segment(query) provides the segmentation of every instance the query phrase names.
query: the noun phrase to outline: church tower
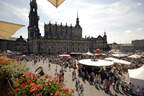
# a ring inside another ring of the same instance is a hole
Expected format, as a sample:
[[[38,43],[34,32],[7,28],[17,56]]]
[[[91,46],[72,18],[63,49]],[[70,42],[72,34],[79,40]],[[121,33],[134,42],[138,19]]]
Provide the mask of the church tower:
[[[76,23],[76,27],[80,27],[79,22],[78,11],[77,13]]]
[[[73,36],[71,37],[74,39],[78,39],[82,38],[82,29],[80,25],[79,16],[78,18],[78,13],[77,11],[77,16],[76,20],[75,31],[72,32]]]
[[[105,31],[104,34],[103,38],[106,43],[107,43],[107,36]]]
[[[30,7],[29,20],[28,33],[28,40],[37,39],[41,37],[41,36],[38,25],[39,17],[37,13],[37,5],[36,0],[30,0]]]

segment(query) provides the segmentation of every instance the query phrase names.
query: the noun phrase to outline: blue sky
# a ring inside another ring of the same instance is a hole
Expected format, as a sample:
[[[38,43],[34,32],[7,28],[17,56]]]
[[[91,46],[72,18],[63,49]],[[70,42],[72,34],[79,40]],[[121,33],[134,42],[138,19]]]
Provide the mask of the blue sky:
[[[46,0],[37,0],[38,8],[38,14],[40,17],[39,25],[42,36],[44,33],[44,23],[49,23],[50,20],[52,24],[53,23],[57,22],[58,24],[63,23],[64,26],[67,23],[69,26],[70,24],[75,25],[77,13],[78,10],[80,21],[80,25],[82,26],[83,30],[83,37],[87,36],[91,36],[96,37],[99,35],[104,35],[104,31],[105,29],[108,37],[108,43],[116,42],[119,43],[131,43],[131,40],[140,39],[144,39],[144,0],[66,0],[57,8],[56,8],[50,3]],[[25,25],[26,26],[22,28],[16,32],[13,36],[14,37],[18,37],[21,35],[26,38],[27,38],[27,32],[29,9],[29,4],[30,0],[0,0],[0,20],[12,22]]]

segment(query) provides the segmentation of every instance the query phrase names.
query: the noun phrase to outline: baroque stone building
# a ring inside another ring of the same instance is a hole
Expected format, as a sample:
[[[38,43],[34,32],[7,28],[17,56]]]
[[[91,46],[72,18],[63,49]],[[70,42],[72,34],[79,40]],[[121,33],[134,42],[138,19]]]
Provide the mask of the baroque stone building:
[[[133,45],[135,50],[139,50],[144,51],[144,39],[140,40],[134,40],[132,41],[132,45]]]
[[[24,52],[22,51],[27,50],[27,44],[25,40],[24,40],[22,36],[20,36],[20,37],[14,40],[12,40],[0,39],[0,50],[4,51],[5,50],[17,51]]]
[[[37,13],[37,5],[36,0],[32,0],[30,3],[29,23],[28,30],[28,45],[29,51],[30,53],[39,54],[55,54],[62,53],[79,52],[85,52],[90,51],[92,52],[97,49],[106,50],[110,49],[107,43],[107,36],[105,32],[104,31],[104,36],[100,36],[100,35],[96,38],[82,38],[82,28],[80,25],[78,16],[77,14],[76,22],[75,26],[68,26],[66,23],[65,27],[62,23],[59,25],[57,23],[53,24],[52,25],[49,21],[49,24],[44,24],[44,37],[41,36],[38,25],[39,17]]]

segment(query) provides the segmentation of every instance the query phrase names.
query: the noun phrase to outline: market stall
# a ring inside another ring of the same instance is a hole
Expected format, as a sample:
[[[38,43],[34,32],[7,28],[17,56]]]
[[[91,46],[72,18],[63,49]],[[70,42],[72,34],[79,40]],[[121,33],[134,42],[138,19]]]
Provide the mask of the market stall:
[[[137,87],[138,86],[142,88],[144,87],[144,64],[142,67],[135,69],[129,69],[128,71],[131,83],[135,85]]]
[[[77,61],[81,64],[89,66],[108,66],[113,65],[113,62],[105,60],[99,60],[101,59],[96,60],[92,59],[84,59]]]
[[[114,62],[113,63],[123,64],[130,65],[132,63],[124,60],[123,60],[111,57],[109,57],[104,59],[107,60]]]

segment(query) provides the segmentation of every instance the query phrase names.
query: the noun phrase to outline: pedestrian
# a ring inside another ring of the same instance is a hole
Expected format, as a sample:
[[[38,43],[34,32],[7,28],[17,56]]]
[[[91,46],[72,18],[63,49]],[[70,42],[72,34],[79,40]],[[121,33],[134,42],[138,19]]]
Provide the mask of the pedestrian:
[[[80,90],[79,89],[80,80],[77,78],[74,80],[76,81],[75,86],[76,87],[76,91]]]
[[[140,96],[140,88],[141,87],[137,86],[136,91],[136,95],[139,96]]]
[[[142,96],[144,96],[144,88],[142,88]]]
[[[51,66],[50,62],[48,66],[49,68],[50,71]]]
[[[76,77],[76,74],[75,69],[72,73],[72,81],[74,81]]]
[[[83,94],[84,88],[82,82],[80,85],[80,94]]]
[[[110,91],[110,83],[107,79],[106,81],[106,93],[109,93]]]

